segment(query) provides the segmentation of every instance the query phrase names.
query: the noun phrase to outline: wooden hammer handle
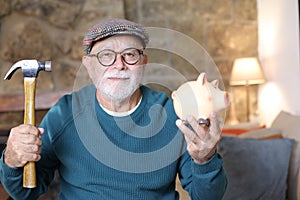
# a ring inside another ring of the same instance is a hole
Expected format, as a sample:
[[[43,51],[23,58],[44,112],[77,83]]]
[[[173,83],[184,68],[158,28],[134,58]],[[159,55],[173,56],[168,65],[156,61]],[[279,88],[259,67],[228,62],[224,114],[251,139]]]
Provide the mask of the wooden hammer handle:
[[[25,77],[24,80],[24,90],[25,96],[24,117],[24,124],[28,124],[35,125],[35,98],[36,78],[34,77]],[[36,176],[35,163],[33,162],[29,162],[24,166],[23,175],[23,187],[26,188],[35,188],[36,186]]]

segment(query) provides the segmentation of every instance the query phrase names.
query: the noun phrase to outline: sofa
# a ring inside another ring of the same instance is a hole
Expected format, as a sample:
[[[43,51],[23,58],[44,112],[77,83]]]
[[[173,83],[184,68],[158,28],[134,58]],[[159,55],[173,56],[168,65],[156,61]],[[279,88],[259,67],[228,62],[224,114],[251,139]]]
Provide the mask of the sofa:
[[[218,151],[223,157],[224,161],[223,165],[227,175],[228,183],[228,187],[222,200],[282,200],[286,199],[291,200],[300,200],[300,174],[299,170],[300,166],[300,116],[296,116],[282,110],[275,118],[270,127],[267,127],[259,125],[246,127],[238,125],[224,128],[222,138],[218,145]],[[177,189],[180,193],[180,199],[185,200],[189,198],[186,192],[182,190],[178,181]]]

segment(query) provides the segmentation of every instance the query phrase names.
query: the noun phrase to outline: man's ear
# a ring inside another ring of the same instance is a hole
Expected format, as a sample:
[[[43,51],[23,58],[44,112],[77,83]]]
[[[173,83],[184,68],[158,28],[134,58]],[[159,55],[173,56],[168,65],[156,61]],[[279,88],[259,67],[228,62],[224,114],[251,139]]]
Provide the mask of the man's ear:
[[[88,73],[90,77],[91,79],[94,73],[95,74],[94,70],[95,70],[90,63],[90,61],[89,56],[85,55],[83,56],[82,57],[82,65],[84,66]]]
[[[87,63],[88,57],[89,56],[86,55],[82,56],[82,64],[85,66],[87,66]]]
[[[142,64],[146,65],[148,62],[148,57],[145,53],[143,56],[143,63]]]
[[[90,66],[92,66],[90,62],[91,62],[90,57],[86,55],[82,56],[82,63],[89,73],[90,70],[92,70],[94,69]]]

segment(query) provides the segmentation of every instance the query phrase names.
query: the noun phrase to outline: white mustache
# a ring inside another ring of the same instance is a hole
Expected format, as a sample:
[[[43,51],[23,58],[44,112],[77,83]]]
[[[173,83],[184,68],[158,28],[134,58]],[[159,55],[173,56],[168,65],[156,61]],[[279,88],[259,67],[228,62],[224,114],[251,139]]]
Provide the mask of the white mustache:
[[[105,79],[110,78],[130,78],[132,77],[132,73],[123,71],[115,73],[112,72],[109,72],[105,73],[104,78],[107,78]]]

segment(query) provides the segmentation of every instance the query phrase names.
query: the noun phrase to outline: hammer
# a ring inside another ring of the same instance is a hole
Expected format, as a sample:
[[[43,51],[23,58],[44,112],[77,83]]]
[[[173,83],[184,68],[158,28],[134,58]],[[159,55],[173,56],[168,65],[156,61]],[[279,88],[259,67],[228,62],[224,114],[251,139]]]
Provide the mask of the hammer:
[[[24,124],[28,124],[35,125],[35,114],[34,110],[35,104],[35,97],[36,79],[38,75],[39,71],[43,70],[44,71],[51,71],[51,61],[42,62],[35,60],[22,60],[15,63],[10,69],[7,73],[4,79],[9,80],[17,69],[21,68],[24,79],[25,106],[24,107]],[[23,175],[23,187],[28,188],[36,188],[36,179],[35,162],[29,162],[24,166]]]

